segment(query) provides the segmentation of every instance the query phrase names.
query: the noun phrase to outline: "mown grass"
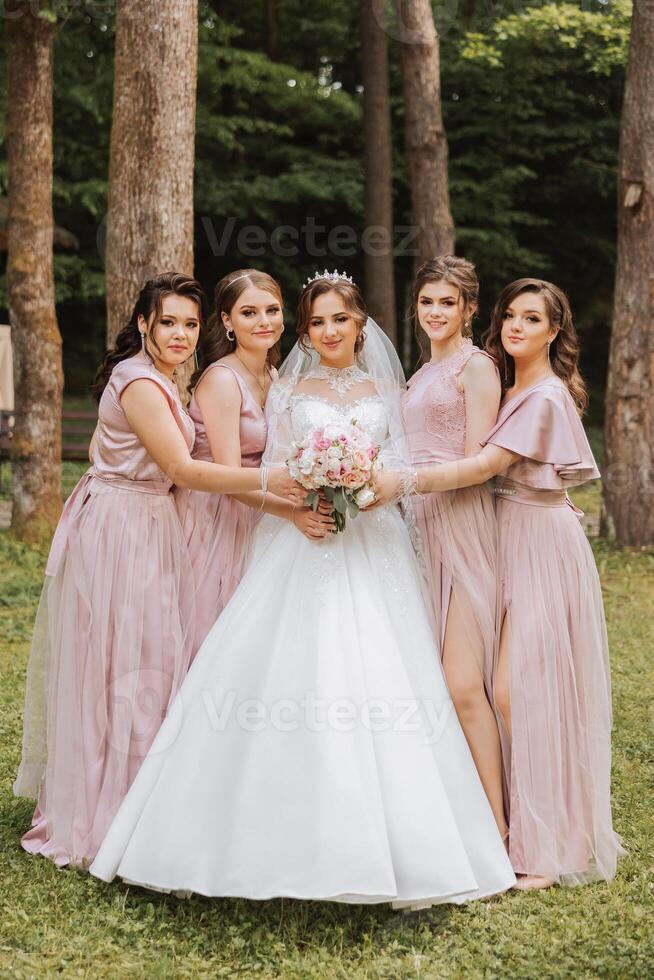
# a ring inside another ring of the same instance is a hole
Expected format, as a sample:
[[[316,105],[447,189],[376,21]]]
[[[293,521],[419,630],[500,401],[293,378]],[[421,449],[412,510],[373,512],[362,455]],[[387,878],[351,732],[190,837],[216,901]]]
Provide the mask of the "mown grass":
[[[102,978],[279,977],[285,980],[403,978],[630,978],[651,976],[654,959],[654,909],[653,730],[654,553],[619,553],[601,542],[593,543],[603,582],[613,661],[615,721],[614,752],[614,818],[629,851],[613,884],[527,894],[511,893],[488,902],[407,915],[395,913],[385,907],[361,907],[291,901],[181,900],[115,884],[107,885],[24,854],[18,840],[30,822],[32,803],[12,798],[11,787],[19,757],[24,676],[33,616],[40,592],[44,553],[15,543],[6,533],[0,533],[0,734],[3,748],[0,772],[0,975],[18,978],[66,976]]]

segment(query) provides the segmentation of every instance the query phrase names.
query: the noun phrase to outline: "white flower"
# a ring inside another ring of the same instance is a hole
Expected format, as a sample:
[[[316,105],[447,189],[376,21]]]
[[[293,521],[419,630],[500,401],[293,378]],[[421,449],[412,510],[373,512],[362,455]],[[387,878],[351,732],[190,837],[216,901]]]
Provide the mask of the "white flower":
[[[354,499],[357,505],[362,508],[367,506],[373,503],[375,499],[375,495],[372,489],[367,486],[363,486],[358,492],[354,494]]]
[[[306,475],[310,475],[317,458],[317,454],[311,449],[304,449],[301,456],[298,461],[300,472]]]

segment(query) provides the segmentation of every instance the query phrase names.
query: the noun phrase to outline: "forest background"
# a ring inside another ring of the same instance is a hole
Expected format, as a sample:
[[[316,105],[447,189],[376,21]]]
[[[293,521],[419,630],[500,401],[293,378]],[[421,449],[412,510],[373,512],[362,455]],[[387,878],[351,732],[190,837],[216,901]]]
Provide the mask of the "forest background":
[[[631,3],[585,0],[575,3],[490,0],[446,0],[433,5],[440,37],[442,104],[449,149],[450,192],[457,251],[476,262],[483,286],[478,332],[486,325],[494,298],[503,284],[524,274],[552,279],[570,293],[582,339],[582,367],[591,388],[590,425],[601,425],[609,345],[616,250],[616,186],[621,105],[629,42]],[[317,268],[338,266],[362,282],[365,240],[361,60],[358,4],[348,0],[283,0],[272,37],[261,0],[201,0],[194,202],[195,272],[208,290],[229,270],[250,265],[265,269],[281,281],[287,301],[287,325],[293,327],[295,298],[303,280]],[[115,7],[110,2],[72,4],[58,25],[54,54],[54,196],[56,309],[62,337],[66,395],[86,394],[106,343],[104,256],[114,56]],[[403,314],[412,267],[410,188],[406,162],[402,86],[396,38],[389,27],[389,58],[393,149],[393,197],[398,346],[409,373],[418,357]],[[157,148],[140,146],[145,180],[152,153],[176,153],[175,145]],[[3,252],[0,285],[0,320],[9,322]],[[7,173],[4,155],[0,159],[1,205],[6,203]]]

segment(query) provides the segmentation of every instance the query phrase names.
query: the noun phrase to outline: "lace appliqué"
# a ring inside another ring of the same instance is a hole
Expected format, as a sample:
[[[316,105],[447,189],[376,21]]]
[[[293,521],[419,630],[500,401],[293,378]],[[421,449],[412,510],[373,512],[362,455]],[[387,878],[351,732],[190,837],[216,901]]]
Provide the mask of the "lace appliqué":
[[[382,400],[373,396],[366,396],[352,403],[339,405],[332,402],[320,395],[308,395],[300,393],[291,396],[290,401],[293,435],[294,440],[299,441],[315,430],[333,421],[356,423],[361,428],[365,430],[374,441],[382,445],[387,436],[388,430],[386,413]]]
[[[466,338],[458,352],[441,363],[429,364],[429,385],[428,392],[429,402],[425,410],[425,426],[428,433],[457,448],[461,448],[465,445],[466,427],[465,400],[459,376],[475,349],[472,341]]]
[[[330,389],[334,390],[340,398],[343,398],[350,389],[357,383],[370,381],[369,376],[355,365],[344,368],[332,368],[320,365],[304,376],[304,379],[313,379],[326,381]]]

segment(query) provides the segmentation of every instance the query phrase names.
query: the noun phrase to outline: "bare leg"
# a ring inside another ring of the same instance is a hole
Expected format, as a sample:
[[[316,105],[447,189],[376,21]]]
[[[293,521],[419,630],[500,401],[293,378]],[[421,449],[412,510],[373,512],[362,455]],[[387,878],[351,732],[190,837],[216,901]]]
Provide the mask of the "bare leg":
[[[448,685],[459,719],[500,832],[503,838],[507,830],[504,814],[502,783],[502,769],[500,743],[496,720],[486,695],[480,666],[470,643],[463,614],[453,592],[450,601],[443,648],[443,665]]]
[[[511,722],[511,698],[510,675],[510,624],[508,610],[503,620],[501,629],[499,651],[493,686],[493,694],[496,705],[501,715],[507,733],[510,740],[512,731]]]

